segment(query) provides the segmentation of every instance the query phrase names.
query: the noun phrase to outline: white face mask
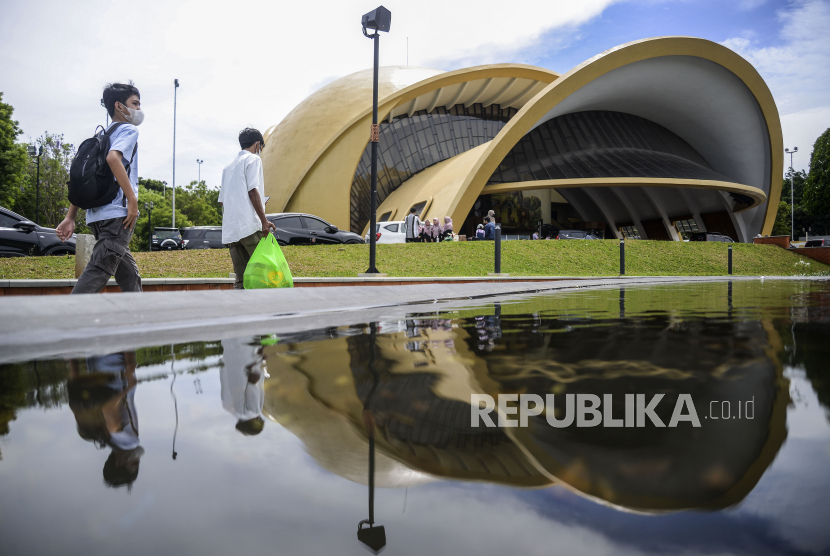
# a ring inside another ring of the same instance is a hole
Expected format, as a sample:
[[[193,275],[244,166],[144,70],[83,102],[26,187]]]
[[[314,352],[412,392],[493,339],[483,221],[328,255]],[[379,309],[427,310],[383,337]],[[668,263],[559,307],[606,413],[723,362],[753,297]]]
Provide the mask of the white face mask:
[[[135,109],[125,106],[129,114],[124,114],[121,112],[124,116],[127,122],[133,125],[138,126],[143,122],[144,118],[144,112],[140,109]]]

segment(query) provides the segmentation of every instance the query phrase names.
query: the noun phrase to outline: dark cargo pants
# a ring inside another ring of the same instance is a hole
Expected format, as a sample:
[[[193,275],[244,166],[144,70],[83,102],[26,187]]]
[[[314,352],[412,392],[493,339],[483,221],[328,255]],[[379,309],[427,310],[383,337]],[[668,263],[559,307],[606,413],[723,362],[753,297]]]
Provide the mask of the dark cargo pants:
[[[114,276],[117,283],[123,292],[142,292],[141,282],[138,267],[129,249],[129,244],[134,230],[123,228],[124,217],[93,222],[89,225],[96,240],[91,257],[81,276],[73,289],[71,294],[98,293],[105,287],[110,277]]]
[[[230,254],[235,275],[234,289],[244,289],[243,282],[244,273],[251,256],[262,238],[264,237],[262,231],[258,231],[235,242],[229,244]]]

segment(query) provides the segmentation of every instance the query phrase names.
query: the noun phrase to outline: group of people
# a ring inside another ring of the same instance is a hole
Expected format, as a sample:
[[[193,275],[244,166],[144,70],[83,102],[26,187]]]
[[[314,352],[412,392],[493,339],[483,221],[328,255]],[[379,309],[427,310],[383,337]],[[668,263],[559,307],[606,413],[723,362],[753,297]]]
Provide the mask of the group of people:
[[[474,239],[477,240],[495,240],[495,226],[496,222],[494,210],[489,210],[488,215],[483,218],[483,223],[478,225],[476,231]]]
[[[409,215],[405,218],[406,232],[406,243],[421,242],[428,242],[453,241],[453,225],[452,220],[449,216],[445,216],[442,225],[436,217],[431,221],[427,219],[423,221],[417,216],[415,207],[411,207]]]

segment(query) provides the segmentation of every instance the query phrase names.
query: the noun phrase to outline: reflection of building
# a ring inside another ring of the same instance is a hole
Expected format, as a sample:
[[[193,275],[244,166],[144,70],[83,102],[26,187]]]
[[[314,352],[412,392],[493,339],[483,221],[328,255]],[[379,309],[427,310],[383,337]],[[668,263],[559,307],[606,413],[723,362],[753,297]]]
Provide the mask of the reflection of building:
[[[717,230],[743,242],[771,231],[780,194],[783,159],[781,130],[777,109],[768,88],[753,67],[729,49],[702,39],[670,37],[642,40],[604,52],[561,76],[548,70],[517,64],[496,64],[447,72],[411,67],[387,67],[380,70],[379,111],[380,126],[378,220],[400,220],[415,205],[422,217],[451,216],[466,234],[492,208],[505,229],[526,230],[541,221],[562,228],[594,229],[612,238],[633,235],[651,239],[679,239],[678,231]],[[367,70],[340,79],[323,87],[297,106],[281,123],[267,130],[263,159],[270,212],[291,211],[316,213],[342,228],[364,234],[369,218],[369,124],[371,120],[371,71]]]
[[[567,335],[560,319],[512,316],[505,327],[497,307],[496,316],[456,320],[413,318],[403,330],[382,335],[351,329],[336,338],[282,343],[265,349],[271,379],[266,382],[265,414],[283,425],[302,440],[313,457],[328,470],[356,482],[365,483],[367,435],[363,418],[363,408],[370,408],[376,424],[377,484],[386,487],[403,487],[437,478],[482,481],[518,487],[544,487],[558,484],[598,501],[639,511],[666,511],[690,508],[723,508],[737,503],[749,493],[771,463],[785,439],[788,386],[779,363],[767,348],[780,343],[776,332],[755,322],[718,325],[721,343],[712,342],[707,334],[684,334],[684,327],[701,326],[675,317],[654,317],[647,328],[609,327],[600,335],[595,327],[568,327]],[[470,394],[537,393],[613,394],[615,418],[623,414],[626,393],[665,394],[668,400],[655,411],[667,424],[678,393],[691,394],[703,425],[698,429],[685,422],[676,428],[551,428],[542,417],[531,417],[529,428],[472,428],[470,421]],[[754,419],[709,421],[704,416],[712,401],[732,400],[732,404],[754,397]]]

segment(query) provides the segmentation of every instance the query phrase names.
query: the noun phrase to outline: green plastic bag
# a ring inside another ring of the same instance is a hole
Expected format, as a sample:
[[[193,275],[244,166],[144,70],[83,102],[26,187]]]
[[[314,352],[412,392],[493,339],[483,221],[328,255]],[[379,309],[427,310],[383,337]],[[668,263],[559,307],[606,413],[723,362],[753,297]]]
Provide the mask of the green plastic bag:
[[[293,287],[293,280],[291,272],[277,241],[273,234],[269,233],[258,244],[247,265],[243,278],[244,289],[252,289]]]

